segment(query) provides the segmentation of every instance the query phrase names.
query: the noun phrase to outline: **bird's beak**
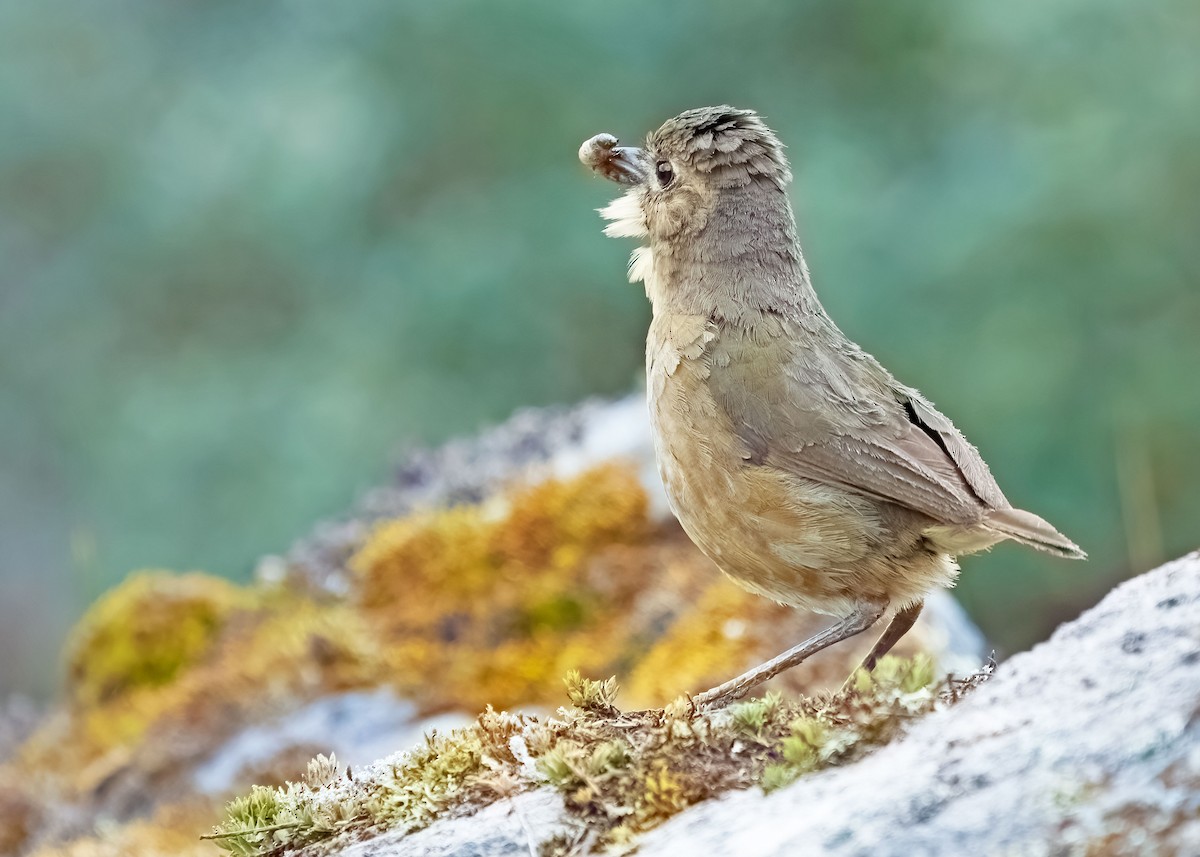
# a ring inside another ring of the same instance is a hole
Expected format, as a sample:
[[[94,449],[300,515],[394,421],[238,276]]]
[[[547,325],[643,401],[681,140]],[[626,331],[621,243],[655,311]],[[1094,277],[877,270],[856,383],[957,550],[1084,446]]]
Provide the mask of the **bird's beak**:
[[[618,184],[633,185],[643,182],[648,174],[647,158],[644,150],[636,147],[619,147],[617,138],[611,134],[601,133],[584,142],[579,151],[580,161],[595,172]]]

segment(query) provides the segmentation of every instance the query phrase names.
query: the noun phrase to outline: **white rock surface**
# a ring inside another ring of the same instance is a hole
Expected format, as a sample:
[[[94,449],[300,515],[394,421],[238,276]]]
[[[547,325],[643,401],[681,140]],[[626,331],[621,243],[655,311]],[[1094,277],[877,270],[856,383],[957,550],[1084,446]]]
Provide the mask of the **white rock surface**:
[[[548,790],[538,790],[496,803],[471,816],[449,820],[409,835],[387,834],[376,839],[351,846],[337,853],[343,857],[393,857],[397,855],[420,855],[424,857],[502,857],[509,854],[518,857],[537,857],[537,845],[559,834],[571,834],[572,827],[564,816],[561,800],[557,794]]]
[[[325,754],[335,754],[341,764],[357,768],[392,753],[397,746],[417,745],[426,733],[436,730],[447,731],[471,722],[467,715],[450,713],[428,718],[419,717],[413,704],[396,696],[389,688],[341,693],[320,698],[273,721],[248,727],[225,742],[191,773],[197,792],[210,795],[223,795],[236,786],[239,773],[264,763],[291,746],[319,746]]]

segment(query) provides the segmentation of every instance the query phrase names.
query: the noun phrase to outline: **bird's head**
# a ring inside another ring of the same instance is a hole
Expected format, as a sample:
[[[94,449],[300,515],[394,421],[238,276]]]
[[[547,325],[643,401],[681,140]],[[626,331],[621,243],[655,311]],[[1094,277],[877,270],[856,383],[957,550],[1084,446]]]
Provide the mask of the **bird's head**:
[[[676,240],[703,231],[715,211],[724,206],[734,207],[748,196],[768,190],[780,195],[792,178],[781,143],[755,112],[726,106],[691,109],[671,119],[649,135],[643,148],[619,146],[616,136],[601,133],[585,142],[579,152],[580,160],[592,170],[630,190],[600,212],[612,222],[605,230],[610,236],[649,237],[652,245]]]

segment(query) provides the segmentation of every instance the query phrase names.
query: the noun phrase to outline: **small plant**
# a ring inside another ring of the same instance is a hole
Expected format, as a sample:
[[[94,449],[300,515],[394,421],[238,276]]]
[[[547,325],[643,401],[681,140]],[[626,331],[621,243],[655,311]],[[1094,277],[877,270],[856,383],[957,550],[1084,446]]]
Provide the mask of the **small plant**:
[[[730,706],[729,713],[733,727],[744,737],[759,741],[764,740],[764,732],[774,721],[782,707],[782,697],[777,691],[769,691],[762,697],[741,701]]]
[[[597,716],[612,716],[618,713],[614,704],[618,689],[615,675],[603,681],[596,681],[584,678],[577,670],[569,670],[564,679],[568,696],[572,704],[583,711]]]

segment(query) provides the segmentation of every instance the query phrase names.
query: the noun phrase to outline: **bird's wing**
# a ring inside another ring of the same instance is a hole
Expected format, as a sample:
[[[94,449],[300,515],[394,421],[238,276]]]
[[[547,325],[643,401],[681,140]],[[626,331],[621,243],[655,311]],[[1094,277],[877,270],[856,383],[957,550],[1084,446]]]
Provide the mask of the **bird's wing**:
[[[981,458],[950,421],[916,391],[898,384],[873,358],[854,347],[836,351],[801,345],[783,322],[777,334],[724,332],[708,346],[709,389],[744,443],[747,461],[781,468],[796,475],[911,508],[943,523],[978,523],[986,510],[1010,506]]]

